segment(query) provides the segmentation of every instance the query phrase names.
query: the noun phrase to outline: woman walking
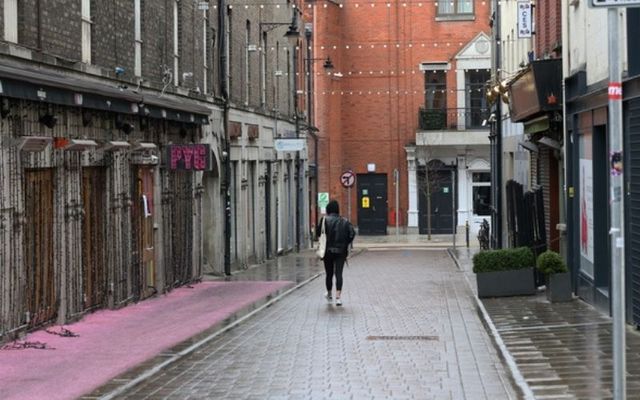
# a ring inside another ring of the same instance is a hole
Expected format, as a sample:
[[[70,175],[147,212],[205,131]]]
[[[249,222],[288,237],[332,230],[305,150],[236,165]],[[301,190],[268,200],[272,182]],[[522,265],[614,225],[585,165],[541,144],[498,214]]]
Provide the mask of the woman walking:
[[[343,280],[342,276],[344,264],[348,254],[348,248],[355,236],[355,232],[351,223],[346,219],[339,215],[339,203],[335,200],[331,200],[326,207],[327,216],[323,217],[316,229],[316,235],[319,236],[322,229],[322,224],[325,224],[326,244],[326,250],[323,260],[326,273],[326,290],[325,297],[330,303],[332,299],[333,276],[335,275],[336,281],[336,292],[335,297],[337,306],[342,306],[341,294],[342,292]]]

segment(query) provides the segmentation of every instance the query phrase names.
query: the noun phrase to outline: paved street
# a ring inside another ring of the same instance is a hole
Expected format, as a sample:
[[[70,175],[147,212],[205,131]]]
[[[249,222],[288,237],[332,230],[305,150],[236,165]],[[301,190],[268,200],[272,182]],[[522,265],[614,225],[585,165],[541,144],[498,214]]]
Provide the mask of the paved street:
[[[502,399],[517,398],[512,385],[478,316],[473,298],[463,276],[445,250],[366,250],[351,259],[345,272],[344,307],[329,306],[323,296],[323,277],[314,280],[146,380],[117,398],[136,399],[156,398],[277,399],[371,399]]]

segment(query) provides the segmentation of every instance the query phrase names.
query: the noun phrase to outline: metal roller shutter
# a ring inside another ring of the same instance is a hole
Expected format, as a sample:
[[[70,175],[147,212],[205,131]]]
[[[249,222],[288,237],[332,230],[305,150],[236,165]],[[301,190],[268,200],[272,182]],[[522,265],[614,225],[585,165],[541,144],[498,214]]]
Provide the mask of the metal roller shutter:
[[[628,234],[627,235],[628,244],[627,263],[630,270],[631,286],[631,300],[633,320],[633,324],[640,325],[640,99],[636,99],[628,102],[628,157],[629,166],[628,170],[629,188],[629,193],[627,207]]]

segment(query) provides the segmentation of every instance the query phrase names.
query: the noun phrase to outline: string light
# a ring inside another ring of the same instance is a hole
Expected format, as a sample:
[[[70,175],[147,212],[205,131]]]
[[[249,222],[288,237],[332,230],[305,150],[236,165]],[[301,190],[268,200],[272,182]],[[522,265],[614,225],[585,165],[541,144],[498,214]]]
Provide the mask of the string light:
[[[265,4],[266,3],[247,1],[233,4],[226,5],[230,10],[235,6],[247,9],[253,7],[258,7],[262,9],[269,6],[273,6],[277,9],[286,8],[294,9],[298,8],[295,4],[287,2],[280,2]],[[439,7],[441,2],[437,0],[421,0],[417,1],[409,1],[398,3],[403,8],[417,7],[421,8],[425,5],[432,4],[433,7]],[[386,5],[387,8],[391,8],[393,4],[388,2],[388,0],[382,1],[367,1],[352,4],[354,9],[367,9],[363,6],[369,5],[369,8],[374,8],[375,10],[376,5]],[[337,4],[333,3],[338,7],[343,9],[351,6],[343,3]],[[309,3],[306,8],[313,8],[318,5]],[[486,0],[484,0],[480,3],[483,7],[487,5]],[[216,4],[214,4],[209,7],[215,10],[218,8]],[[325,2],[322,6],[324,8],[328,8],[329,4]],[[455,6],[455,2],[451,2],[451,7]],[[498,5],[501,5],[501,1],[498,1]]]
[[[383,75],[387,73],[391,75],[404,75],[408,74],[407,70],[365,70],[366,71],[358,70],[351,70],[347,71],[341,71],[342,75],[360,75],[367,74],[372,75],[376,74]],[[460,71],[472,71],[479,72],[480,69],[469,68],[467,69],[458,69],[444,70],[438,71],[445,74],[452,73],[457,73]],[[337,71],[330,71],[328,72],[316,72],[316,76],[325,75],[329,75],[341,73]],[[421,69],[412,69],[410,74],[423,73],[426,72]],[[489,69],[481,69],[488,72],[492,71]],[[437,73],[437,70],[429,71],[430,72]]]

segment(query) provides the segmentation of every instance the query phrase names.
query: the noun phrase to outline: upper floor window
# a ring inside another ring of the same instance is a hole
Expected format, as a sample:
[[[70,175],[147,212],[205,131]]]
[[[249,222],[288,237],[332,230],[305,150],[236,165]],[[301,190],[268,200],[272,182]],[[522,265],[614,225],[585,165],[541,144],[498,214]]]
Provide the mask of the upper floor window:
[[[244,75],[244,81],[245,85],[244,90],[244,104],[248,105],[250,100],[251,82],[251,76],[250,53],[251,27],[251,23],[248,19],[246,22],[245,41],[245,52]]]
[[[177,86],[180,84],[179,75],[180,45],[180,19],[179,4],[177,0],[173,4],[173,53],[174,85]]]
[[[18,0],[4,0],[4,40],[10,42],[14,43],[18,43]]]
[[[446,109],[446,76],[445,71],[441,70],[425,71],[425,109],[442,110]]]
[[[142,24],[141,20],[142,16],[141,9],[141,0],[134,0],[134,74],[137,78],[142,76],[142,37],[141,28]]]
[[[479,69],[475,70],[469,70],[465,71],[465,86],[467,110],[465,110],[466,122],[466,128],[480,128],[484,119],[487,118],[487,113],[488,107],[484,91],[486,83],[490,78],[490,70],[484,69]]]
[[[473,0],[446,0],[438,2],[438,16],[464,15],[468,15],[473,14]]]

